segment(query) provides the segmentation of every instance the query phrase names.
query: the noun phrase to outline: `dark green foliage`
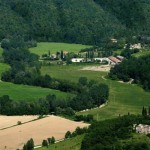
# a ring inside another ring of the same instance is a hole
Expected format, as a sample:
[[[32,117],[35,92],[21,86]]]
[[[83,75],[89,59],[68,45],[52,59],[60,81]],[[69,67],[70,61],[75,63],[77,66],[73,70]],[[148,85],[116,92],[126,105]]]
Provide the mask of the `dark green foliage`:
[[[47,140],[43,140],[42,143],[43,148],[44,147],[48,147],[48,143]]]
[[[34,150],[34,142],[32,138],[31,139],[27,141],[27,143],[23,146],[23,150]]]
[[[54,144],[55,143],[55,139],[52,135],[51,142],[51,144]]]
[[[65,139],[71,138],[71,132],[69,131],[67,131],[65,135]]]
[[[148,115],[147,110],[143,105],[142,111],[142,115],[146,117]]]
[[[142,85],[145,90],[149,90],[150,88],[150,55],[146,55],[148,56],[145,56],[137,58],[131,58],[128,60],[124,60],[121,64],[117,65],[115,65],[115,67],[111,69],[110,74],[109,72],[109,76],[113,79],[117,79],[117,78],[122,80],[125,81],[129,81],[130,79],[130,78],[134,79],[134,83],[136,83],[140,85]]]
[[[133,124],[138,124],[143,123],[150,124],[150,122],[149,118],[147,118],[140,116],[128,115],[126,116],[120,117],[116,119],[108,120],[101,122],[95,122],[90,126],[88,131],[83,141],[82,140],[81,150],[88,150],[86,149],[95,150],[100,149],[104,150],[108,149],[109,150],[129,150],[129,147],[131,147],[134,149],[140,149],[144,150],[144,148],[147,150],[149,149],[148,143],[136,143],[135,145],[132,143],[129,145],[121,143],[120,144],[120,140],[125,140],[131,137],[132,137],[133,129]],[[137,146],[138,144],[139,148]]]
[[[75,117],[75,121],[80,121],[91,122],[95,119],[93,119],[93,115],[88,114],[87,116],[81,115],[76,115]]]
[[[0,25],[0,41],[8,35],[12,35],[16,33],[19,33],[26,36],[28,40],[35,39],[39,41],[58,41],[76,43],[90,44],[97,45],[102,42],[106,39],[112,37],[136,35],[148,34],[150,33],[149,24],[150,24],[149,17],[149,11],[150,4],[149,0],[132,0],[134,1],[126,0],[115,0],[111,1],[107,0],[84,0],[80,1],[76,0],[62,0],[64,1],[56,0],[45,0],[43,4],[43,0],[21,0],[23,1],[15,0],[0,0],[0,9],[2,13],[0,15],[1,24]]]

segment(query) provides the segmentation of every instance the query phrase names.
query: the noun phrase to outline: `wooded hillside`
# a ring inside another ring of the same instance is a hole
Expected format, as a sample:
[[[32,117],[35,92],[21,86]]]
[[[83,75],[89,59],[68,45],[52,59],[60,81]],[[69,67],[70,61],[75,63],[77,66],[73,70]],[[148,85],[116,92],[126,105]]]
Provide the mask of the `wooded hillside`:
[[[105,39],[112,37],[118,37],[133,35],[146,35],[150,34],[150,0],[110,0],[112,1],[106,0],[67,0],[31,0],[0,0],[0,17],[1,22],[0,25],[0,41],[4,38],[17,32],[24,35],[29,39],[33,38],[39,41],[57,41],[74,43],[91,44],[95,44],[97,45]]]

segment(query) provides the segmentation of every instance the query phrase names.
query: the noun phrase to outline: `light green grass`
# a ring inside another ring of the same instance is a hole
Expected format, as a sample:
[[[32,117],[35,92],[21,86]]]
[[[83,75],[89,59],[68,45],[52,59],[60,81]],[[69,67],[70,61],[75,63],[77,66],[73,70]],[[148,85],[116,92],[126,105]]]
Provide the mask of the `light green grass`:
[[[126,139],[124,140],[120,140],[121,145],[136,145],[140,143],[147,143],[147,144],[150,148],[150,138],[143,134],[133,133],[131,138]]]
[[[29,51],[36,54],[40,56],[43,54],[48,54],[49,50],[51,53],[52,54],[56,54],[57,51],[61,52],[59,51],[63,50],[64,51],[77,53],[82,49],[88,48],[92,46],[87,45],[75,44],[62,43],[46,42],[41,42],[37,44],[37,47],[32,48],[28,49],[31,50]]]
[[[80,150],[81,146],[81,143],[84,137],[84,135],[81,135],[77,136],[73,138],[60,142],[50,146],[47,148],[45,147],[39,148],[36,150]]]
[[[68,98],[72,96],[73,95],[68,93],[57,91],[58,90],[53,90],[51,89],[38,87],[32,86],[22,85],[18,85],[10,83],[4,82],[0,82],[0,96],[7,95],[9,95],[11,99],[15,100],[19,100],[34,101],[39,99],[40,98],[46,97],[49,94],[55,94],[58,99],[64,99]]]
[[[3,50],[0,46],[0,58],[2,56]]]
[[[9,95],[11,99],[16,100],[25,100],[30,101],[39,100],[37,99],[42,98],[48,95],[49,94],[55,94],[58,99],[62,99],[63,98],[65,99],[73,96],[72,94],[63,92],[56,90],[54,90],[46,88],[37,87],[33,86],[21,85],[14,84],[6,82],[4,82],[0,81],[0,96],[7,95]],[[0,76],[1,74],[1,73],[9,69],[10,68],[7,64],[1,63],[0,64]]]
[[[4,72],[10,68],[10,66],[6,64],[2,63],[0,63],[0,76],[1,78],[1,73]]]
[[[144,50],[143,48],[143,50],[139,52],[132,55],[132,56],[137,57],[145,56],[146,55],[150,55],[150,50]]]
[[[84,112],[80,112],[76,114],[93,114],[96,120],[102,120],[117,117],[115,116],[127,114],[129,112],[133,114],[141,114],[142,105],[143,106],[149,106],[150,104],[150,92],[146,92],[140,87],[136,85],[133,85],[122,83],[108,79],[104,80],[102,77],[106,76],[107,74],[106,72],[86,71],[79,70],[84,66],[79,66],[72,65],[68,66],[56,66],[42,67],[42,73],[51,75],[51,76],[56,78],[70,80],[76,82],[79,78],[80,77],[86,77],[89,79],[93,79],[100,83],[105,83],[109,86],[110,90],[110,94],[109,98],[108,105],[102,108],[95,109]]]

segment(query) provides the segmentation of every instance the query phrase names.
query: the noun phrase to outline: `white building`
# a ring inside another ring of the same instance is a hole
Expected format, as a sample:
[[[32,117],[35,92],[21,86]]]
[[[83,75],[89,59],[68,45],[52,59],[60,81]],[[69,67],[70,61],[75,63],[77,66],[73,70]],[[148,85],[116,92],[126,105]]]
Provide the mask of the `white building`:
[[[137,133],[150,134],[150,125],[140,124],[138,125],[134,125],[134,127]]]
[[[84,58],[72,58],[71,61],[74,62],[83,62],[84,60]]]

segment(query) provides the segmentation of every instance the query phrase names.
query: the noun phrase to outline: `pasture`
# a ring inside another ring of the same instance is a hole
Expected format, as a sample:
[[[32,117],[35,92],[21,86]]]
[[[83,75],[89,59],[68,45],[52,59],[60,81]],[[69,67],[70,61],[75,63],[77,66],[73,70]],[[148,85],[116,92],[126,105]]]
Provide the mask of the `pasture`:
[[[4,72],[10,68],[10,66],[6,64],[2,63],[0,63],[0,76],[1,78],[1,73]]]
[[[150,50],[148,50],[142,49],[141,51],[132,55],[132,56],[136,57],[147,56],[145,55],[150,55]]]
[[[49,50],[51,54],[57,54],[55,53],[62,50],[64,51],[77,53],[82,49],[88,48],[92,46],[87,45],[77,44],[62,43],[48,42],[41,42],[37,44],[37,47],[31,48],[29,49],[31,53],[34,53],[40,56],[42,56],[42,54],[48,54]]]
[[[54,136],[56,140],[63,139],[65,135],[68,130],[72,132],[78,127],[83,128],[83,127],[87,127],[90,125],[81,122],[77,122],[66,119],[60,117],[54,116],[48,116],[48,117],[34,121],[20,125],[5,129],[0,131],[0,149],[3,150],[7,148],[8,149],[12,150],[21,149],[26,142],[31,138],[33,138],[35,145],[41,145],[43,140],[48,138]],[[9,142],[7,141],[11,141],[11,145]],[[7,115],[6,118],[7,120]]]
[[[47,88],[43,88],[34,86],[23,85],[19,85],[7,82],[4,82],[0,80],[0,96],[7,95],[9,95],[11,99],[16,100],[23,100],[30,101],[39,100],[37,99],[42,98],[48,95],[49,94],[55,94],[58,99],[60,99],[64,98],[64,99],[68,98],[72,96],[72,94],[63,92],[60,91]],[[7,64],[1,63],[0,64],[0,75],[1,77],[1,73],[9,69],[10,68]]]
[[[3,50],[0,45],[0,58],[2,56]]]
[[[67,93],[56,90],[45,88],[38,87],[32,86],[22,85],[12,84],[14,83],[2,82],[1,80],[0,85],[0,96],[7,95],[9,95],[11,99],[16,100],[34,101],[35,101],[41,98],[45,97],[49,94],[55,94],[58,99],[60,99],[64,98],[64,99],[68,98],[72,96],[72,94]]]
[[[119,116],[119,114],[122,115],[127,114],[128,112],[132,114],[141,114],[142,107],[145,106],[149,106],[150,104],[150,92],[146,92],[140,87],[136,85],[124,83],[122,83],[108,79],[107,78],[107,72],[90,71],[82,70],[81,69],[85,66],[81,65],[70,65],[68,66],[43,66],[41,70],[43,74],[48,74],[53,77],[60,79],[71,80],[69,81],[77,82],[80,77],[86,77],[90,80],[92,79],[97,81],[99,83],[105,83],[109,86],[110,90],[110,94],[108,102],[108,105],[102,108],[93,109],[88,111],[82,112],[78,112],[77,114],[81,115],[93,114],[95,119],[97,120],[101,120],[110,119]]]

